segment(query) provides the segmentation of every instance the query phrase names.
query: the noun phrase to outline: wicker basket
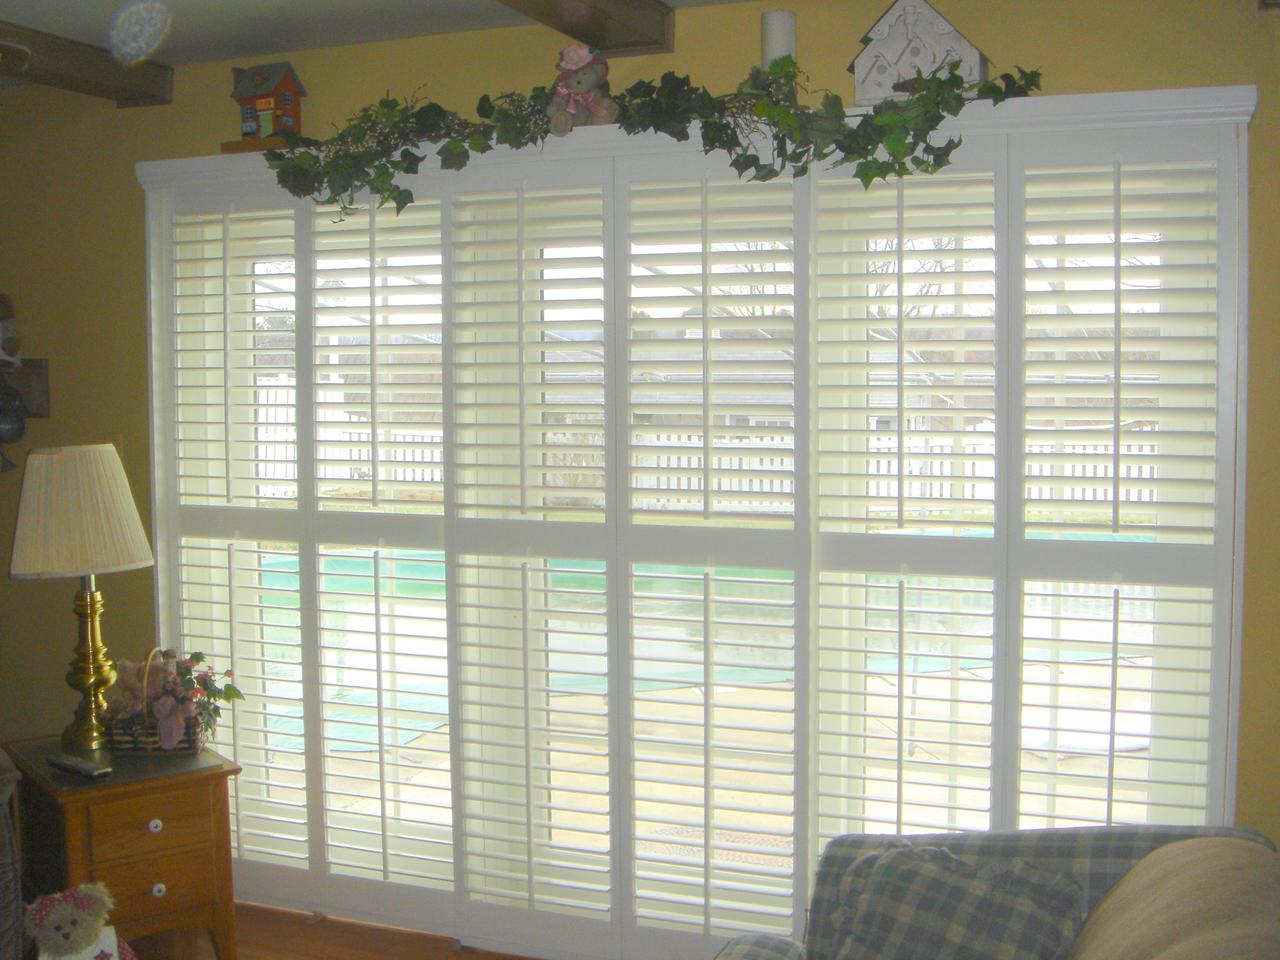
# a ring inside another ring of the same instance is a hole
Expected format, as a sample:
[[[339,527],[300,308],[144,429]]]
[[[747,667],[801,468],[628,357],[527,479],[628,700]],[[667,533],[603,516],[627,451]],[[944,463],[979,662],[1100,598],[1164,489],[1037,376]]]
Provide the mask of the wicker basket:
[[[154,648],[148,654],[143,666],[142,684],[143,696],[142,715],[130,717],[123,721],[108,720],[105,725],[108,748],[114,753],[150,753],[154,752],[175,753],[197,753],[204,749],[207,735],[198,717],[186,718],[184,733],[172,749],[166,750],[161,746],[158,728],[158,721],[151,713],[146,692],[149,688],[149,677],[153,662],[158,657],[163,657],[161,648]]]

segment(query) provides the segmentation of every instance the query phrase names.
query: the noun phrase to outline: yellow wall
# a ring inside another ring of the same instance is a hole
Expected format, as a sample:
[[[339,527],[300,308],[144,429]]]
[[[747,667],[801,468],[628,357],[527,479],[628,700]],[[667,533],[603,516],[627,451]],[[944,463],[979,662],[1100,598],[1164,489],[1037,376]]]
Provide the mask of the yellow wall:
[[[133,175],[136,161],[207,155],[238,134],[238,112],[231,98],[230,62],[177,69],[174,104],[118,111],[111,102],[39,87],[0,88],[0,290],[13,297],[28,356],[50,358],[53,417],[29,421],[27,438],[8,453],[19,461],[29,447],[111,440],[118,446],[148,522],[147,379],[143,194]],[[1251,307],[1247,565],[1237,820],[1280,836],[1280,717],[1273,705],[1280,683],[1280,515],[1269,502],[1280,481],[1280,280],[1274,261],[1278,220],[1276,182],[1280,153],[1280,10],[1264,12],[1249,0],[932,0],[1002,71],[1016,64],[1043,70],[1045,94],[1255,83],[1260,101],[1250,132]],[[321,137],[356,108],[388,92],[406,94],[425,84],[423,94],[465,113],[482,93],[527,89],[550,80],[563,37],[540,26],[299,52],[289,56],[310,93],[304,104],[304,129]],[[791,8],[798,14],[798,55],[816,87],[834,89],[852,101],[852,79],[843,69],[859,48],[858,39],[888,5],[890,0],[772,0],[686,10],[677,19],[676,54],[613,61],[614,89],[672,68],[719,92],[736,85],[759,55],[758,16],[767,9]],[[61,730],[75,704],[61,677],[74,640],[73,583],[0,581],[0,739]],[[102,578],[107,602],[106,638],[116,655],[137,656],[153,643],[152,574],[142,571]],[[18,472],[0,477],[0,542],[6,565],[21,478]]]

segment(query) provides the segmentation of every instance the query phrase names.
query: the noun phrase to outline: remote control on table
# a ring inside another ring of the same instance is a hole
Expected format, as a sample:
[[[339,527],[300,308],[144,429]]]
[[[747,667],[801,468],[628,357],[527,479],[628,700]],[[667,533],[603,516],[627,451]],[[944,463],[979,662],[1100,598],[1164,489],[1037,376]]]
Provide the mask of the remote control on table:
[[[109,760],[103,758],[82,756],[71,754],[60,753],[48,756],[48,762],[56,768],[88,778],[95,779],[110,775],[112,771]]]

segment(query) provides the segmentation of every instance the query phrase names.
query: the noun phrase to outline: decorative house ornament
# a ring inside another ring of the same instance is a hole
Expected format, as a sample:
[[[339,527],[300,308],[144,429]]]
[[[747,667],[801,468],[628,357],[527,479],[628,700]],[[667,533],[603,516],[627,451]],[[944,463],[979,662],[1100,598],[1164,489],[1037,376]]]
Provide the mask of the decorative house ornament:
[[[959,62],[958,74],[969,84],[987,79],[987,61],[980,51],[962,35],[925,0],[896,0],[861,40],[865,47],[846,68],[855,78],[856,105],[868,106],[895,95],[894,84],[915,76],[918,72],[926,75],[943,65]]]
[[[245,68],[233,68],[233,90],[231,96],[238,103],[241,113],[241,137],[246,139],[266,137],[284,132],[301,135],[301,98],[306,96],[305,88],[289,62],[277,62]]]

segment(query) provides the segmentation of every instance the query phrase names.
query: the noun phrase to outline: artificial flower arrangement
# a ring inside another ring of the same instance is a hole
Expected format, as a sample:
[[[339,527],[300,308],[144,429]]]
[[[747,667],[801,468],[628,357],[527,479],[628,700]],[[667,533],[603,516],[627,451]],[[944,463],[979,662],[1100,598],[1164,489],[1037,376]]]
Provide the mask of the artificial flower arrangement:
[[[213,732],[222,714],[222,704],[245,698],[230,680],[234,676],[230,669],[217,673],[205,666],[206,656],[196,651],[181,658],[174,652],[155,649],[140,663],[124,660],[116,662],[117,681],[107,692],[108,704],[105,719],[112,750],[171,750],[181,747],[198,750]]]

